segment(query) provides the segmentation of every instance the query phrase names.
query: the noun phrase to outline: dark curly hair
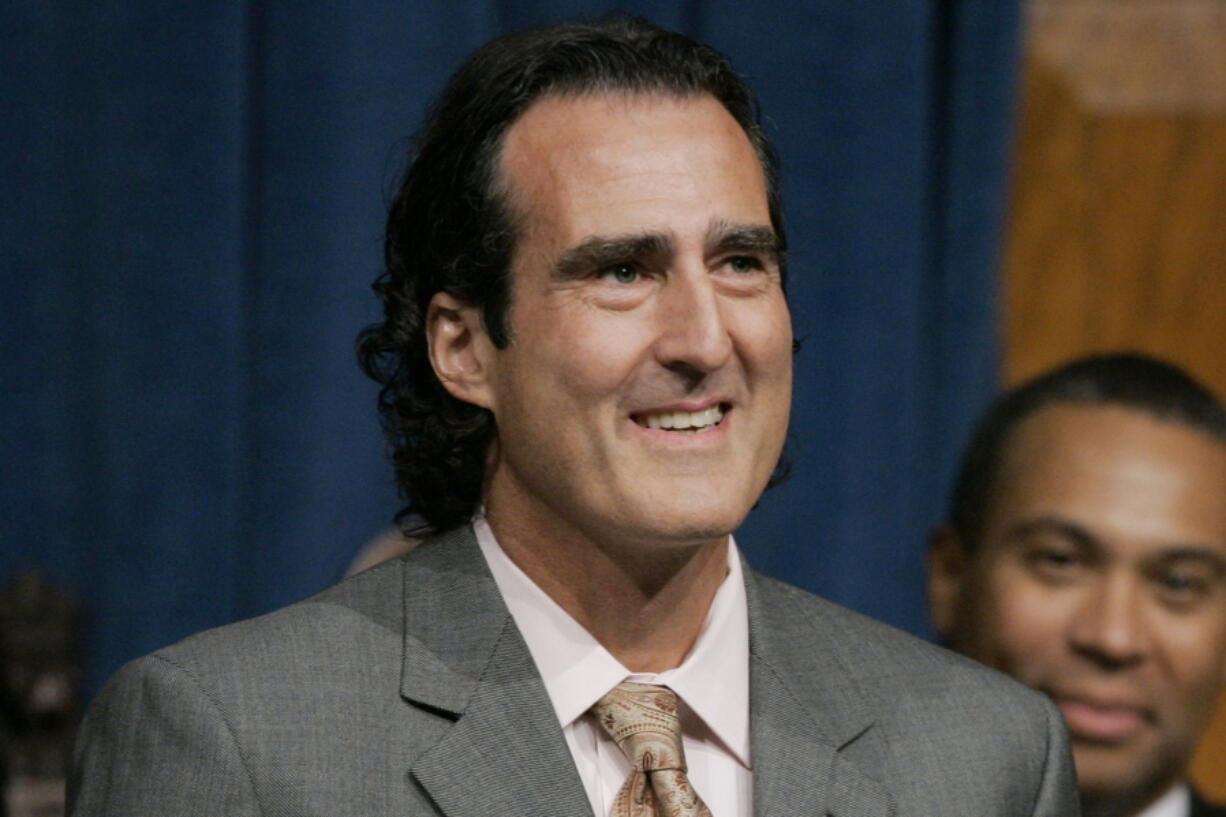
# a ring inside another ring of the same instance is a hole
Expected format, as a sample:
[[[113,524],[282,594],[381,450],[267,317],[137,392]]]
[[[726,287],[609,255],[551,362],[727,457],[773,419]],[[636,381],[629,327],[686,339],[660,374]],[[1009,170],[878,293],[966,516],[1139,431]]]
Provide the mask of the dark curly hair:
[[[997,478],[1014,430],[1027,418],[1043,408],[1055,404],[1115,406],[1133,410],[1203,432],[1226,445],[1226,409],[1210,391],[1177,366],[1151,357],[1134,353],[1115,353],[1078,358],[1001,394],[983,416],[962,459],[947,517],[968,548],[976,549],[995,496]]]
[[[408,503],[396,520],[411,532],[443,531],[468,521],[481,499],[487,451],[496,430],[490,411],[456,399],[437,380],[428,357],[425,322],[429,301],[441,290],[478,309],[494,346],[505,348],[512,338],[507,318],[510,296],[508,275],[517,229],[498,168],[503,137],[512,124],[535,102],[546,96],[612,92],[657,93],[680,97],[710,95],[719,100],[742,127],[757,154],[765,176],[771,222],[784,250],[777,158],[761,130],[756,99],[722,54],[710,47],[637,18],[616,17],[590,23],[566,24],[499,38],[474,53],[451,78],[415,140],[408,167],[390,207],[385,236],[385,269],[372,286],[383,304],[384,320],[365,329],[358,338],[358,359],[364,371],[382,385],[378,404],[401,494]]]

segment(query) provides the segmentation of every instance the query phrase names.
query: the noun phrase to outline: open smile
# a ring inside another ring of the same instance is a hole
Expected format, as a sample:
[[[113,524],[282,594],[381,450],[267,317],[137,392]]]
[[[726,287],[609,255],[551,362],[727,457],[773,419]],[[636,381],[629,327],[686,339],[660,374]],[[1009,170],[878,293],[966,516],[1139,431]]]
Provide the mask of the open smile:
[[[718,403],[707,408],[695,411],[675,410],[655,410],[632,413],[631,417],[636,424],[649,429],[693,434],[711,431],[718,427],[731,407],[726,403]]]

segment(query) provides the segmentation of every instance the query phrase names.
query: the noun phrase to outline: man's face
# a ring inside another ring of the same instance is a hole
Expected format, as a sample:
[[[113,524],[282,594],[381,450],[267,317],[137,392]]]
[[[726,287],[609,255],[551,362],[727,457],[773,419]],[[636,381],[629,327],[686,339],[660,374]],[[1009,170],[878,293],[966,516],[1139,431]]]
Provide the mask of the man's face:
[[[1011,437],[977,554],[969,556],[949,540],[934,551],[932,585],[935,621],[956,648],[1050,695],[1062,711],[1070,732],[1080,784],[1087,802],[1143,803],[1181,777],[1226,679],[1226,448],[1207,434],[1123,408],[1066,404],[1043,408],[1020,424]]]
[[[486,498],[493,514],[532,520],[532,526],[622,545],[696,544],[717,540],[737,526],[758,498],[780,455],[790,407],[792,337],[760,163],[742,129],[715,99],[603,94],[547,98],[533,105],[506,133],[501,167],[519,232],[512,268],[509,347],[499,351],[483,345],[488,387],[478,399],[493,411],[499,433]]]

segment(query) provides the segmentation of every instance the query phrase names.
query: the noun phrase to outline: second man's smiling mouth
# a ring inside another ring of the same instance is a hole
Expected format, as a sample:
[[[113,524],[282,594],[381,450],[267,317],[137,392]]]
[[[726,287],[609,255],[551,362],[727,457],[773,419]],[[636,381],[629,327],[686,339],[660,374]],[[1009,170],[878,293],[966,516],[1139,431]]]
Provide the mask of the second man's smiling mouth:
[[[1128,739],[1140,732],[1149,722],[1152,715],[1146,708],[1136,704],[1074,696],[1057,696],[1056,701],[1064,717],[1071,735],[1075,739],[1112,743]]]

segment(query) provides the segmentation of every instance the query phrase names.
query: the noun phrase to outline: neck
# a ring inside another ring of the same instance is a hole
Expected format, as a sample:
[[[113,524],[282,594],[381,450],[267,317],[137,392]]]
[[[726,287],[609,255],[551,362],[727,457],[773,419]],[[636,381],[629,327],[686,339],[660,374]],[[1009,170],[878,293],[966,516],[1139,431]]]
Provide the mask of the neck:
[[[727,572],[727,536],[712,542],[696,544],[624,544],[595,541],[572,528],[561,535],[557,523],[547,527],[523,524],[499,515],[496,508],[487,508],[487,519],[502,549],[514,563],[626,667],[635,672],[661,672],[680,665],[698,637],[712,601]]]

